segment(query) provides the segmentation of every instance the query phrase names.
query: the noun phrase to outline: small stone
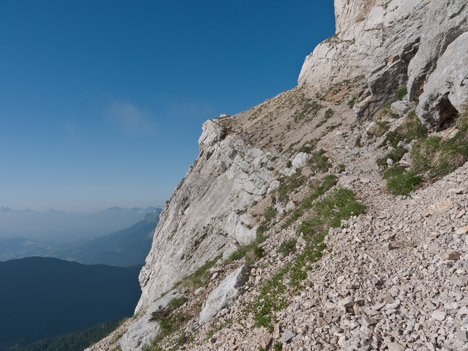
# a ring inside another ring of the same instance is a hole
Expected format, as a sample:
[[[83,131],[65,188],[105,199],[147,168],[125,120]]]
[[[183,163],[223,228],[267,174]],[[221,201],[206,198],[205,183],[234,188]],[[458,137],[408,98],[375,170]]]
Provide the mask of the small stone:
[[[456,261],[460,259],[461,255],[458,251],[452,250],[448,250],[443,253],[440,254],[440,258],[443,260],[449,260]]]
[[[425,216],[444,213],[448,211],[453,207],[453,203],[450,201],[443,201],[431,205],[425,210],[424,214]]]
[[[452,276],[450,280],[452,283],[460,287],[463,287],[467,285],[468,283],[468,278],[466,277],[464,277]]]
[[[445,312],[440,310],[437,310],[433,312],[431,316],[432,316],[432,318],[436,320],[441,321],[445,320],[446,316],[446,314]]]
[[[369,184],[370,183],[370,179],[368,178],[361,178],[360,181],[365,184]]]
[[[455,337],[459,340],[466,342],[468,342],[468,331],[460,331],[458,332],[457,332]]]
[[[281,336],[281,341],[282,343],[286,343],[290,341],[290,340],[296,336],[296,334],[292,331],[288,329],[286,329],[283,333],[282,338]]]
[[[456,231],[457,232],[455,233],[460,235],[468,233],[468,225],[465,226],[460,228]]]
[[[388,242],[383,245],[383,246],[386,251],[390,251],[395,249],[398,248],[391,243],[392,242]]]
[[[264,336],[265,337],[260,338],[259,342],[260,346],[264,349],[267,349],[269,346],[272,340],[272,337],[268,335]]]
[[[386,346],[388,347],[388,351],[403,351],[406,349],[403,346],[397,343],[393,342],[394,343],[390,343]]]

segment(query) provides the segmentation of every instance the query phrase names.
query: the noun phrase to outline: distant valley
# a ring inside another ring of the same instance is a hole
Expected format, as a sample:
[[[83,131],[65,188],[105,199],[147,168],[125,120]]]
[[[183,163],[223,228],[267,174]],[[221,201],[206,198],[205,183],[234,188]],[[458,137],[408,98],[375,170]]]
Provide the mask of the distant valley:
[[[143,263],[151,246],[153,232],[157,224],[161,210],[154,208],[154,212],[146,214],[143,219],[128,227],[109,234],[100,236],[94,239],[81,241],[72,243],[56,243],[23,238],[0,239],[0,261],[36,256],[47,257],[53,257],[86,264],[104,264],[124,267]]]
[[[42,212],[30,210],[17,210],[6,207],[0,207],[0,238],[7,239],[20,237],[29,239],[33,241],[69,243],[83,240],[92,239],[130,226],[144,218],[145,215],[159,210],[153,207],[141,208],[128,208],[113,207],[100,211],[86,214],[80,213],[70,213],[53,209]]]

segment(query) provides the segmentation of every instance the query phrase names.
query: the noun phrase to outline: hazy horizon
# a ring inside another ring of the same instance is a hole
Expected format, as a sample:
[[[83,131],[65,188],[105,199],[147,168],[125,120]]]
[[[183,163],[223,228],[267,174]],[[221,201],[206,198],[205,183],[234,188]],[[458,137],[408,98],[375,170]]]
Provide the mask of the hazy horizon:
[[[57,210],[37,212],[35,211],[6,209],[3,207],[0,208],[0,239],[24,238],[41,241],[52,241],[67,242],[95,238],[130,226],[144,218],[147,214],[160,211],[159,207],[133,208],[129,208],[113,207],[94,212],[84,213],[57,211]]]
[[[136,209],[145,209],[152,208],[159,209],[164,206],[155,206],[151,205],[143,206],[133,206],[129,207],[119,206],[113,206],[102,208],[91,208],[84,210],[72,210],[56,208],[43,208],[45,209],[37,208],[14,208],[10,206],[6,205],[0,205],[0,212],[7,210],[16,211],[30,211],[38,213],[45,213],[50,211],[54,211],[73,214],[85,214],[83,215],[90,214],[100,212],[113,209],[121,209],[125,210]]]

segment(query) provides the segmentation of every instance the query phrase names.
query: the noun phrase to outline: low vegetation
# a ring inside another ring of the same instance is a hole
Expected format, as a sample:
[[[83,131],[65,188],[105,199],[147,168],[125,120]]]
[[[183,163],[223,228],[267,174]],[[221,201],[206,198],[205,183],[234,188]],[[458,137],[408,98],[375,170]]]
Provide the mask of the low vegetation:
[[[291,214],[283,224],[283,228],[287,227],[301,217],[302,217],[305,211],[313,207],[313,202],[319,197],[324,194],[329,190],[337,183],[338,179],[335,175],[327,175],[320,181],[315,181],[310,184],[311,192],[302,202]]]
[[[158,322],[161,331],[159,335],[151,344],[144,347],[143,351],[159,351],[164,350],[159,345],[164,338],[177,332],[192,318],[192,316],[176,311],[187,302],[187,298],[183,296],[171,300],[166,308],[153,312],[151,320]],[[175,341],[176,344],[181,345],[185,344],[191,337],[183,332]]]
[[[306,177],[302,175],[302,169],[297,169],[295,174],[288,176],[283,176],[279,178],[280,185],[275,191],[273,195],[274,201],[281,203],[288,203],[290,194],[306,183],[307,179]]]
[[[444,138],[440,136],[432,136],[428,135],[428,131],[419,121],[414,112],[409,114],[406,121],[393,132],[389,132],[381,146],[391,146],[393,149],[382,158],[378,159],[376,163],[385,168],[384,177],[387,181],[387,187],[390,192],[397,195],[409,195],[422,181],[432,181],[448,174],[464,164],[468,158],[468,112],[465,112],[457,117],[455,122],[456,134],[450,138]],[[397,164],[409,150],[401,145],[401,143],[408,143],[414,140],[414,144],[410,152],[411,166],[407,169]],[[388,159],[392,160],[394,165],[388,167]]]
[[[356,200],[351,190],[341,188],[333,191],[327,196],[311,207],[313,214],[302,222],[297,232],[298,235],[302,235],[305,239],[307,243],[306,247],[292,262],[287,264],[280,270],[276,273],[261,287],[259,297],[246,308],[244,313],[252,315],[256,326],[260,327],[262,326],[271,332],[273,331],[273,325],[276,320],[276,313],[286,307],[288,301],[285,292],[289,289],[296,291],[301,289],[303,280],[307,277],[307,272],[313,269],[316,261],[321,258],[326,246],[323,241],[330,227],[339,227],[342,220],[364,212],[364,206]],[[288,244],[283,247],[293,246]]]
[[[384,135],[389,129],[390,128],[389,124],[391,124],[387,121],[379,121],[375,123],[367,132],[368,135],[374,137],[380,137]]]
[[[219,256],[213,260],[206,262],[203,266],[198,269],[192,274],[187,277],[182,281],[182,285],[191,289],[191,290],[195,290],[200,287],[204,286],[208,283],[209,279],[209,275],[208,270],[214,266],[220,258]]]
[[[325,156],[325,150],[321,149],[311,154],[311,158],[308,161],[307,165],[313,170],[317,173],[323,173],[327,171],[331,166],[331,165],[327,156]]]

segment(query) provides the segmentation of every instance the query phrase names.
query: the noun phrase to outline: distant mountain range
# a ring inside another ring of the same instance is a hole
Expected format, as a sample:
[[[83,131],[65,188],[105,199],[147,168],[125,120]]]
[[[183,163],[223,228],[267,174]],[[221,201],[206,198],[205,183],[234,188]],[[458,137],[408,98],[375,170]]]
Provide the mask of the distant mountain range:
[[[141,266],[136,266],[124,268],[101,265],[84,265],[52,258],[43,258],[36,257],[0,262],[0,309],[1,313],[0,324],[0,351],[9,350],[22,350],[25,345],[35,340],[75,331],[93,326],[106,321],[121,319],[132,315],[140,294],[138,276]]]
[[[6,207],[0,207],[0,238],[16,238],[20,237],[38,241],[43,241],[67,243],[86,239],[90,239],[107,234],[132,225],[138,221],[144,218],[146,214],[158,211],[156,207],[126,209],[118,207],[114,207],[94,213],[84,214],[69,213],[53,209],[42,212],[38,212],[31,210],[17,210]]]
[[[118,231],[89,240],[85,240],[73,243],[59,244],[22,238],[0,239],[0,261],[15,259],[34,256],[49,257],[53,257],[86,264],[104,264],[125,267],[144,263],[146,257],[151,247],[153,234],[155,228],[158,222],[161,209],[154,209],[154,212],[146,214],[143,219],[129,227]],[[112,208],[107,211],[113,211],[122,212],[121,209]]]

